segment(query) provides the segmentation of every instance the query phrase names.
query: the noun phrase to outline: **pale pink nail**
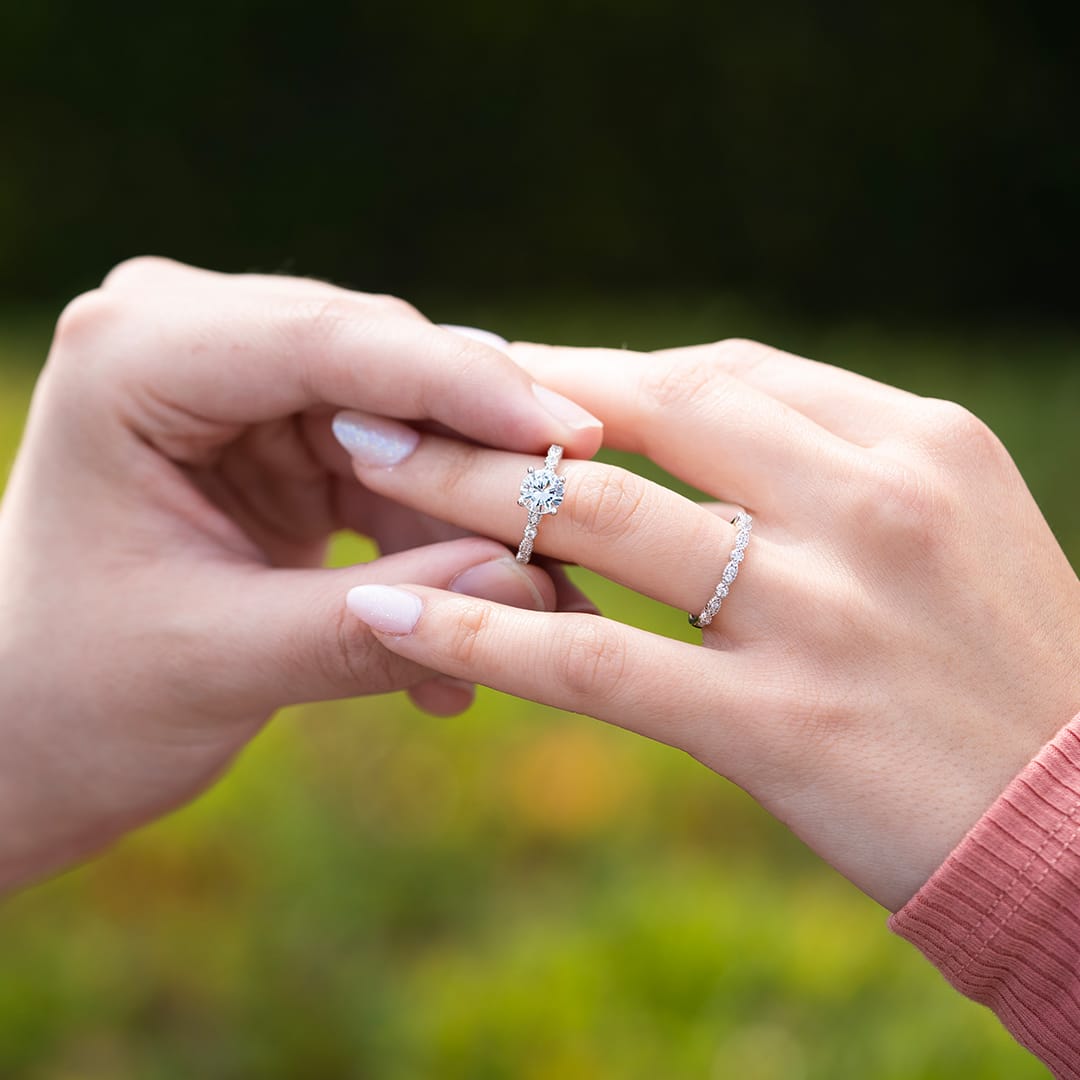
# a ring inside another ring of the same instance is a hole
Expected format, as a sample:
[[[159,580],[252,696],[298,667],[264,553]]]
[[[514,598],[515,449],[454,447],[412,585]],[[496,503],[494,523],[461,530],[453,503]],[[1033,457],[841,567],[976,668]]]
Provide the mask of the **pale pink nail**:
[[[361,585],[350,589],[346,597],[346,606],[350,612],[374,630],[392,635],[407,635],[414,629],[422,610],[422,603],[419,596],[404,589],[380,585]]]
[[[505,351],[509,344],[506,339],[491,331],[473,327],[448,324],[440,324],[441,328],[450,332],[481,342],[501,351]]]
[[[333,418],[332,427],[334,436],[359,465],[371,467],[387,467],[400,463],[414,451],[419,441],[419,433],[406,425],[381,417],[354,411],[348,410],[337,413]]]
[[[602,422],[575,402],[539,384],[533,384],[533,392],[537,399],[547,412],[560,422],[573,429],[602,428]]]
[[[526,570],[510,555],[470,567],[457,575],[450,583],[449,587],[452,591],[506,605],[533,610],[544,610],[543,598]]]

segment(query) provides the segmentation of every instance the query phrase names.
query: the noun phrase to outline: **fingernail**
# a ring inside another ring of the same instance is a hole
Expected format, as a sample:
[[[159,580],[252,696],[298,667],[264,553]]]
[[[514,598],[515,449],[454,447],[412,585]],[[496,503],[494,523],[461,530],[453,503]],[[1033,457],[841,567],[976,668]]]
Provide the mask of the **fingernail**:
[[[602,426],[602,422],[575,402],[539,384],[533,384],[533,393],[545,410],[562,423],[574,429],[584,429]]]
[[[346,597],[346,605],[349,611],[374,630],[395,635],[406,635],[412,631],[421,614],[422,602],[416,594],[398,588],[380,585],[362,585],[350,589]]]
[[[411,454],[418,444],[420,436],[415,430],[403,424],[378,416],[348,410],[335,414],[332,423],[333,434],[337,440],[360,465],[376,467],[388,467],[399,463]]]
[[[442,329],[470,338],[491,346],[502,351],[508,347],[508,341],[496,333],[486,330],[473,327],[448,324],[439,324]]]
[[[476,565],[461,572],[451,581],[449,587],[451,591],[484,599],[510,606],[541,611],[545,609],[543,598],[526,570],[512,558],[508,556]]]

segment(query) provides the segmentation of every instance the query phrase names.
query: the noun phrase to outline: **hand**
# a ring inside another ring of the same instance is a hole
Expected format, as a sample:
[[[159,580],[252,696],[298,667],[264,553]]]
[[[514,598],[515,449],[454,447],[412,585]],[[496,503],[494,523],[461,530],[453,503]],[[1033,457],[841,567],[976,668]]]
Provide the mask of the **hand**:
[[[729,519],[738,505],[754,514],[753,536],[731,593],[697,648],[596,617],[519,611],[422,587],[354,589],[348,604],[397,655],[454,676],[607,720],[683,749],[743,787],[858,886],[892,910],[914,893],[1018,772],[1080,707],[1080,585],[1005,449],[986,426],[956,404],[918,397],[844,371],[742,341],[644,356],[623,352],[514,346],[511,355],[532,373],[603,418],[607,444],[641,454],[726,504],[707,508],[618,468],[568,460],[564,506],[540,525],[536,550],[586,566],[683,611],[699,612],[713,591],[735,541]],[[357,474],[373,490],[509,542],[520,534],[522,511],[513,504],[520,476],[536,458],[465,446],[427,435],[391,470],[357,463]]]
[[[355,482],[347,455],[331,434],[331,415],[345,405],[443,426],[504,448],[540,452],[553,440],[588,456],[600,441],[599,423],[571,403],[542,389],[498,351],[434,327],[403,302],[291,279],[211,274],[158,259],[120,265],[101,288],[71,303],[59,323],[0,515],[0,679],[6,704],[0,723],[0,884],[12,884],[68,862],[194,794],[220,771],[274,710],[287,703],[415,687],[419,699],[438,712],[464,708],[470,687],[430,681],[430,671],[386,653],[358,623],[343,617],[339,596],[350,584],[408,579],[535,607],[554,607],[555,587],[542,569],[518,567],[501,545],[474,536],[405,551],[428,536],[430,521],[389,505]],[[334,570],[321,568],[329,534],[343,526],[374,535],[389,555],[366,565]]]

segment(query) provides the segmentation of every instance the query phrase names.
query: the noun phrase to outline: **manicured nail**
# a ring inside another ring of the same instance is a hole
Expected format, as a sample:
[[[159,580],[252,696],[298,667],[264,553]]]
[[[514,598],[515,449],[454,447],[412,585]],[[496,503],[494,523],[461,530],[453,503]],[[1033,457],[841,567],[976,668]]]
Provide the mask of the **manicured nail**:
[[[527,571],[513,557],[507,556],[470,567],[457,575],[450,583],[449,590],[510,606],[541,611],[545,609],[543,598]]]
[[[413,629],[422,611],[422,602],[416,594],[398,588],[380,585],[362,585],[350,589],[346,597],[346,605],[349,611],[374,630],[393,635],[408,635]]]
[[[388,467],[399,463],[411,454],[418,444],[420,436],[415,430],[403,424],[381,417],[353,411],[342,411],[335,415],[332,422],[333,434],[337,440],[360,465],[374,467]]]
[[[509,344],[506,339],[493,332],[473,327],[448,324],[440,324],[442,329],[470,338],[491,346],[501,351],[505,350]]]
[[[544,409],[559,421],[569,427],[579,429],[602,427],[602,422],[575,402],[539,384],[533,384],[534,394]]]

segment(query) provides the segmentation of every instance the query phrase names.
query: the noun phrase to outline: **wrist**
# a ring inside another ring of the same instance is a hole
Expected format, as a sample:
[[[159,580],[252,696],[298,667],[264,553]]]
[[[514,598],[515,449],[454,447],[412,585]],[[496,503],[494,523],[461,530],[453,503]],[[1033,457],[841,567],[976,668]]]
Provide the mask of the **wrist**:
[[[0,685],[5,687],[6,709],[0,721],[0,892],[5,892],[53,873],[102,848],[124,830],[122,824],[113,822],[88,798],[86,770],[79,768],[79,758],[65,724],[77,721],[77,713],[52,699],[47,710],[33,688],[49,684],[30,673],[25,657],[8,646],[0,633]]]

